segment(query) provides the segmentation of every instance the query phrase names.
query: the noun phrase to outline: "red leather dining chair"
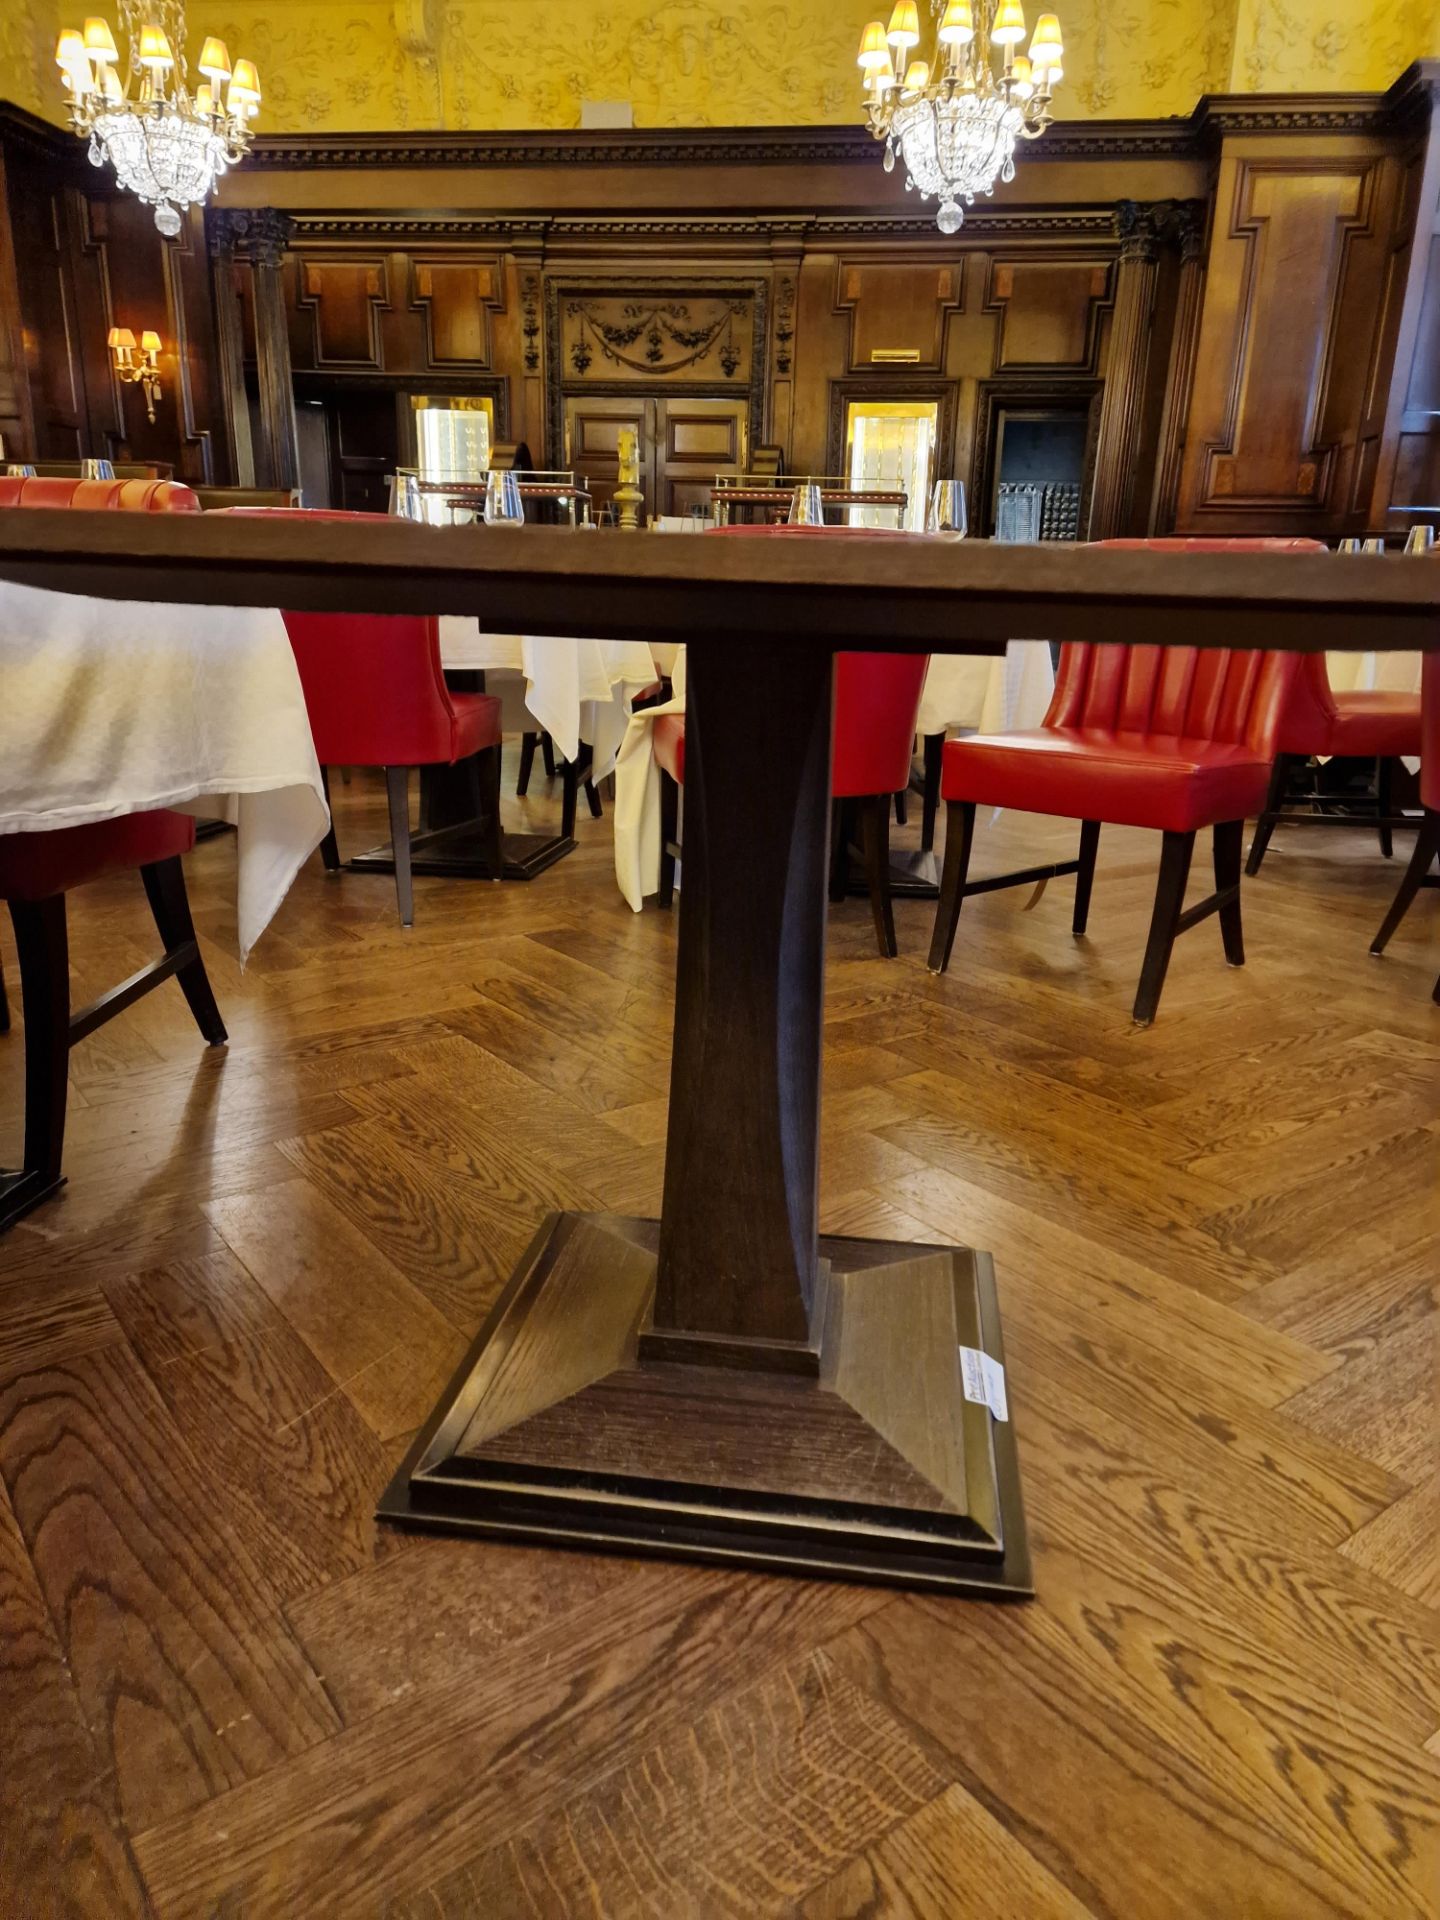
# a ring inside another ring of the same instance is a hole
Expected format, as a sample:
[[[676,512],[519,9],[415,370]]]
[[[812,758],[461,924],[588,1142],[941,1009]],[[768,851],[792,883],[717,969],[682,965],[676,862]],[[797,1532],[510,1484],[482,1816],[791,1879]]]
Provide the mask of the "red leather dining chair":
[[[1063,646],[1054,696],[1040,729],[949,741],[944,750],[942,794],[948,804],[945,856],[929,966],[936,973],[947,969],[963,900],[972,894],[1074,872],[1077,878],[1072,932],[1085,933],[1101,823],[1153,827],[1163,832],[1162,858],[1149,936],[1133,1016],[1144,1025],[1155,1016],[1176,936],[1212,913],[1218,913],[1226,959],[1234,967],[1244,962],[1240,901],[1241,847],[1245,819],[1261,805],[1267,790],[1279,727],[1301,662],[1294,654],[1076,643]],[[968,877],[977,804],[1076,818],[1082,821],[1079,858],[971,882]],[[1183,901],[1197,831],[1213,827],[1216,892],[1187,910]],[[1266,539],[1205,541],[1158,539],[1103,543],[1164,550],[1261,550],[1320,544]]]
[[[504,857],[500,823],[501,703],[496,696],[451,691],[446,685],[440,654],[437,619],[428,615],[368,615],[288,612],[283,615],[296,657],[317,754],[327,781],[329,766],[380,766],[385,770],[397,898],[402,926],[414,925],[408,787],[411,767],[471,762],[476,810],[488,823],[486,854],[493,878],[502,878]],[[339,510],[279,508],[233,509],[238,513],[298,519],[355,520],[383,517]],[[333,825],[321,848],[325,867],[338,871],[341,863]]]
[[[167,978],[176,976],[204,1037],[212,1046],[225,1043],[226,1034],[195,939],[180,858],[194,844],[195,820],[168,810],[152,810],[66,828],[0,835],[0,898],[8,902],[18,950],[25,1031],[25,1136],[23,1169],[0,1175],[0,1232],[60,1186],[70,1048]],[[105,872],[138,868],[165,948],[161,958],[77,1013],[71,1014],[65,894]],[[174,483],[0,476],[0,507],[78,508],[85,510],[199,512],[198,500],[188,488]],[[0,1032],[9,1028],[8,1008],[0,982]]]
[[[879,951],[885,957],[895,957],[897,947],[889,872],[889,822],[892,797],[908,786],[917,715],[928,663],[928,655],[845,653],[836,656],[831,792],[838,814],[832,825],[832,899],[844,898],[847,846],[838,807],[844,802],[856,802],[860,813],[868,889]],[[678,790],[683,784],[685,718],[680,714],[661,716],[654,724],[651,749],[662,776],[660,905],[668,908],[673,900]],[[735,526],[710,530],[718,535],[802,538],[897,538],[890,530],[817,526],[775,527]]]
[[[1440,857],[1440,654],[1428,653],[1423,660],[1421,701],[1422,717],[1420,795],[1424,811],[1411,860],[1390,908],[1369,949],[1376,956],[1381,954],[1422,887],[1440,887],[1440,874],[1429,871]],[[1440,1005],[1440,976],[1431,996]]]
[[[1387,691],[1335,692],[1330,686],[1325,655],[1318,653],[1304,656],[1281,723],[1272,778],[1247,859],[1246,874],[1254,876],[1259,870],[1277,822],[1350,827],[1368,817],[1376,827],[1383,857],[1392,856],[1392,827],[1413,824],[1392,809],[1391,776],[1394,759],[1420,753],[1421,717],[1419,694]],[[1375,760],[1375,791],[1358,802],[1371,811],[1357,816],[1354,801],[1346,799],[1343,811],[1320,811],[1312,800],[1299,807],[1285,805],[1293,774],[1311,758],[1332,756]]]

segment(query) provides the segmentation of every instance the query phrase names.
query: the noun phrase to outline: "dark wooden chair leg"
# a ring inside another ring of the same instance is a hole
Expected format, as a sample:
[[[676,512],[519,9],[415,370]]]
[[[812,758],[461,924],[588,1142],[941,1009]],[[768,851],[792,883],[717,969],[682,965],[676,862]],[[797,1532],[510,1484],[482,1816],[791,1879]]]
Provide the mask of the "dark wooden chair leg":
[[[939,733],[922,736],[922,746],[924,777],[922,804],[921,851],[933,851],[936,822],[940,798],[945,734]]]
[[[679,788],[678,784],[663,767],[660,771],[660,875],[658,902],[661,908],[668,910],[673,907],[675,868],[675,856],[673,850],[678,836]]]
[[[1377,830],[1382,857],[1389,859],[1393,854],[1393,842],[1390,821],[1393,814],[1393,762],[1389,756],[1379,756],[1376,765],[1376,791],[1378,815]]]
[[[1376,956],[1382,953],[1423,885],[1431,865],[1440,854],[1440,810],[1427,808],[1419,825],[1411,859],[1392,903],[1370,946],[1370,952]]]
[[[561,796],[562,800],[561,833],[563,838],[573,840],[575,835],[579,778],[579,770],[575,763],[565,762],[561,769]]]
[[[320,846],[322,862],[327,871],[338,871],[342,865],[335,831],[332,810],[330,826]],[[321,766],[322,786],[327,807],[331,806],[331,797],[328,768]]]
[[[945,851],[937,910],[928,962],[930,972],[941,973],[947,969],[963,900],[974,836],[975,803],[950,801],[947,805]]]
[[[412,927],[414,917],[408,791],[409,767],[386,767],[385,772],[397,899],[402,927]]]
[[[536,752],[540,737],[537,731],[529,730],[522,733],[519,766],[516,793],[517,797],[526,797]]]
[[[1213,832],[1213,856],[1216,893],[1220,900],[1217,910],[1226,960],[1232,967],[1242,967],[1245,962],[1241,910],[1241,870],[1244,824],[1242,820],[1215,824]]]
[[[894,812],[896,824],[900,826],[908,825],[908,789],[901,789],[894,794]]]
[[[863,841],[868,888],[878,947],[882,957],[895,957],[898,952],[889,875],[889,831],[891,796],[883,794],[864,798],[860,803]]]
[[[597,819],[602,817],[602,804],[592,776],[593,762],[593,749],[589,744],[581,741],[577,766],[577,774],[583,781],[584,792],[591,817]]]
[[[548,732],[543,732],[540,736],[540,746],[542,757],[542,762],[547,778],[554,778],[556,771],[556,764],[553,741]]]
[[[1072,923],[1072,934],[1078,938],[1086,932],[1101,825],[1101,821],[1087,820],[1081,824],[1079,859]]]
[[[850,803],[842,799],[833,799],[831,805],[831,836],[828,884],[828,897],[832,904],[842,902],[847,896],[848,888],[851,811]]]
[[[1163,848],[1151,925],[1133,1017],[1138,1024],[1149,1025],[1155,1017],[1181,915],[1196,833],[1165,831],[1163,839]]]
[[[1263,810],[1259,816],[1244,872],[1252,877],[1258,873],[1275,826],[1277,816],[1282,808],[1294,756],[1281,754],[1277,755],[1273,765],[1269,788]]]
[[[211,1045],[224,1045],[228,1037],[196,941],[180,857],[176,856],[139,868],[149,904],[167,956],[189,947],[192,956],[177,967],[175,975],[203,1037]]]
[[[66,905],[63,893],[38,902],[11,902],[10,909],[18,955],[25,1034],[25,1117],[24,1156],[26,1183],[32,1199],[60,1182],[68,1087],[70,1007]],[[7,1223],[0,1200],[0,1225]]]

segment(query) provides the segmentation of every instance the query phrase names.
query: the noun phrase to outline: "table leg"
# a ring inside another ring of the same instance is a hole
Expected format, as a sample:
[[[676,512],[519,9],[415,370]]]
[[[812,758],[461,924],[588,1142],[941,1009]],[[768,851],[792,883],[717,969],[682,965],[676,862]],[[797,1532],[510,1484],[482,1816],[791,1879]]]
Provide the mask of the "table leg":
[[[832,663],[804,658],[777,636],[692,648],[687,729],[685,880],[681,901],[672,1088],[663,1212],[659,1223],[608,1215],[553,1214],[540,1229],[487,1324],[382,1500],[381,1515],[413,1524],[1003,1595],[1029,1591],[1029,1571],[990,1260],[968,1249],[817,1236],[817,1155],[827,857]]]

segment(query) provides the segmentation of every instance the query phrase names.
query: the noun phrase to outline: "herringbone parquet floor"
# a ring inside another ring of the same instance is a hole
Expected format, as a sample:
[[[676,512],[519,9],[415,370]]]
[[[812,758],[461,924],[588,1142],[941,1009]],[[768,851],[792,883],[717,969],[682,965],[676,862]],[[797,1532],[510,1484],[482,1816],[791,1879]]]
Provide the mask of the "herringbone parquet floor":
[[[1366,835],[1281,833],[1246,903],[1250,966],[1227,971],[1212,922],[1182,940],[1156,1028],[1128,1023],[1157,855],[1152,838],[1106,831],[1088,942],[1070,940],[1068,882],[1026,914],[1013,894],[968,904],[948,979],[924,972],[929,908],[900,905],[901,959],[877,960],[863,901],[832,909],[822,1215],[826,1229],[977,1242],[996,1255],[1039,1599],[1013,1608],[390,1534],[371,1521],[372,1501],[546,1208],[659,1206],[674,924],[622,908],[610,879],[608,826],[581,820],[582,851],[530,888],[419,882],[414,934],[399,933],[386,880],[306,872],[242,978],[233,958],[233,846],[210,841],[188,862],[193,901],[232,1044],[208,1057],[168,987],[76,1051],[66,1193],[0,1245],[0,1916],[264,1917],[925,1916],[927,1920],[1386,1920],[1435,1915],[1440,1884],[1440,1506],[1435,1445],[1440,1047],[1434,918],[1422,900],[1383,964],[1365,951],[1397,876]],[[72,948],[81,995],[138,965],[148,934],[139,886],[119,880],[74,897]],[[981,833],[977,872],[1069,843],[1070,828],[1013,818]],[[381,838],[382,790],[363,775],[338,800],[342,844]],[[19,1043],[0,1041],[0,1112],[17,1131]]]

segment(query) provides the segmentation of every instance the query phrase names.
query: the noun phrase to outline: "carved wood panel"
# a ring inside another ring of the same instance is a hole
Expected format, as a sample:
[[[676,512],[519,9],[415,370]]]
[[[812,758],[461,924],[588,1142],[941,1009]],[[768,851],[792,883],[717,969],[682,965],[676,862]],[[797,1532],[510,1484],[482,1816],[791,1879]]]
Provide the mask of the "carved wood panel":
[[[387,264],[383,258],[364,260],[301,258],[296,296],[296,311],[310,321],[310,352],[303,357],[316,369],[383,371],[384,363],[379,315],[390,306]]]
[[[1344,515],[1349,501],[1348,474],[1369,386],[1383,302],[1388,249],[1379,199],[1380,160],[1364,153],[1312,160],[1242,156],[1223,164],[1199,347],[1181,504],[1181,525],[1194,524],[1194,516],[1291,515],[1303,524]]]
[[[672,379],[745,389],[751,382],[753,364],[754,300],[749,293],[675,292],[577,293],[563,299],[559,320],[564,379],[609,383],[650,382]]]
[[[487,260],[416,260],[412,272],[412,308],[423,316],[425,365],[435,369],[488,370],[492,363],[490,315],[504,310],[505,302],[502,263],[498,258]]]
[[[997,256],[992,262],[983,311],[998,315],[994,362],[996,372],[1026,373],[1061,370],[1084,376],[1098,371],[1100,319],[1112,298],[1113,265],[1111,261],[1012,259]]]
[[[841,260],[838,265],[835,309],[850,316],[848,371],[855,372],[888,362],[923,370],[938,370],[944,365],[947,325],[950,315],[963,311],[964,263],[904,262],[863,263]]]

